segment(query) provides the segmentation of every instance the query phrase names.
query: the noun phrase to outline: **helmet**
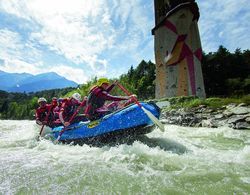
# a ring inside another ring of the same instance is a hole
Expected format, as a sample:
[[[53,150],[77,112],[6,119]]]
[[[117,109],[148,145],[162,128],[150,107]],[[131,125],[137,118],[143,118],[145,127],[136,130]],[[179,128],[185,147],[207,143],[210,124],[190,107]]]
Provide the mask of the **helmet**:
[[[106,78],[99,78],[97,82],[97,86],[99,86],[99,88],[102,84],[106,83],[109,84],[109,80]]]
[[[52,100],[53,101],[57,101],[57,97],[53,97]]]
[[[46,102],[48,101],[44,98],[42,97],[38,99],[38,103],[42,102]]]
[[[60,98],[56,101],[59,103],[63,102],[63,98]]]
[[[75,93],[72,95],[72,99],[73,98],[76,100],[80,101],[81,99],[81,95],[79,93]]]

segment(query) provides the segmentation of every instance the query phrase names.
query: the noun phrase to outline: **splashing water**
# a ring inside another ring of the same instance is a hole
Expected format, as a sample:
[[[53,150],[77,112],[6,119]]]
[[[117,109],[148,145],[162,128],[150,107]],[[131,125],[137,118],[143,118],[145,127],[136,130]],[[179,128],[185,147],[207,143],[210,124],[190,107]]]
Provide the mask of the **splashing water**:
[[[134,194],[138,193],[145,194],[250,194],[250,131],[237,131],[226,127],[214,129],[208,128],[191,128],[169,125],[165,125],[165,132],[156,129],[151,133],[130,144],[122,144],[114,146],[92,147],[85,145],[81,146],[75,145],[55,145],[48,140],[37,141],[36,137],[40,131],[33,121],[15,121],[5,120],[0,122],[0,194],[95,194],[99,193],[110,194]]]

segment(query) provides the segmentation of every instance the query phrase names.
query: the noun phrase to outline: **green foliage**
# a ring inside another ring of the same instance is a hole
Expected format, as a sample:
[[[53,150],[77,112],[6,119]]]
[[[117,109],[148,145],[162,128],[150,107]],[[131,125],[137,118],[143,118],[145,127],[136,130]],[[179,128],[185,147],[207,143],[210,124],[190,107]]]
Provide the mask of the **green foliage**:
[[[194,107],[198,106],[202,104],[204,104],[204,100],[194,96],[181,96],[179,97],[166,98],[159,100],[162,101],[169,101],[171,106],[170,108],[175,108],[190,107]]]
[[[240,49],[236,49],[234,53],[230,53],[227,49],[222,46],[220,46],[217,52],[205,54],[203,52],[202,66],[205,88],[205,90],[208,97],[213,96],[222,96],[226,97],[231,96],[240,95],[240,96],[249,94],[250,90],[249,78],[250,66],[250,50],[246,50],[242,52]]]
[[[250,104],[250,95],[247,95],[240,98],[223,98],[213,97],[205,99],[201,99],[196,97],[191,96],[187,97],[180,97],[170,98],[164,99],[164,101],[168,100],[170,103],[171,104],[170,108],[166,108],[168,109],[177,108],[190,108],[197,107],[201,105],[205,105],[211,108],[219,108],[223,106],[227,105],[231,103],[237,103],[235,104],[243,103]],[[161,101],[163,101],[162,99]]]
[[[155,94],[155,86],[154,82],[155,78],[155,63],[154,65],[151,61],[147,62],[144,62],[146,61],[142,60],[135,70],[132,65],[131,67],[127,74],[123,74],[119,79],[120,83],[132,93],[137,95],[139,99],[150,99],[154,98]]]
[[[241,98],[242,102],[247,104],[250,105],[250,95],[245,95],[247,96],[244,96]]]

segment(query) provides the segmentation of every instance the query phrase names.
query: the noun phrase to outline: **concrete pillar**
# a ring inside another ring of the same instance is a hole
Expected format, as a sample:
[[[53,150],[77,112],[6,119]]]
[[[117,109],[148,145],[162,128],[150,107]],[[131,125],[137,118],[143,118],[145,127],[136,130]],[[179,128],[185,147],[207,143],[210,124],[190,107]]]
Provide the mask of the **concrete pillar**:
[[[198,7],[194,0],[154,0],[155,6],[155,27],[152,31],[155,41],[156,76],[156,98],[172,97],[179,96],[188,96],[192,95],[205,98],[205,93],[201,65],[202,50],[197,21],[199,18],[199,12]]]

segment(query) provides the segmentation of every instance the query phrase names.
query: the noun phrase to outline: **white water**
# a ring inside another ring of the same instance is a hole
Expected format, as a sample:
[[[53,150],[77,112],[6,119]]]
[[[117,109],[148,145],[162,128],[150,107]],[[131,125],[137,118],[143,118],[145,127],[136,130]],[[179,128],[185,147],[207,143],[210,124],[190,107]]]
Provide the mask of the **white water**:
[[[39,130],[33,121],[6,121],[0,121],[0,194],[98,194],[178,194],[250,194],[250,131],[237,131],[226,127],[214,129],[208,128],[190,128],[166,125],[165,132],[155,129],[148,137],[135,142],[131,145],[123,144],[115,146],[93,147],[86,145],[81,146],[63,145],[55,145],[48,140],[36,141]]]

